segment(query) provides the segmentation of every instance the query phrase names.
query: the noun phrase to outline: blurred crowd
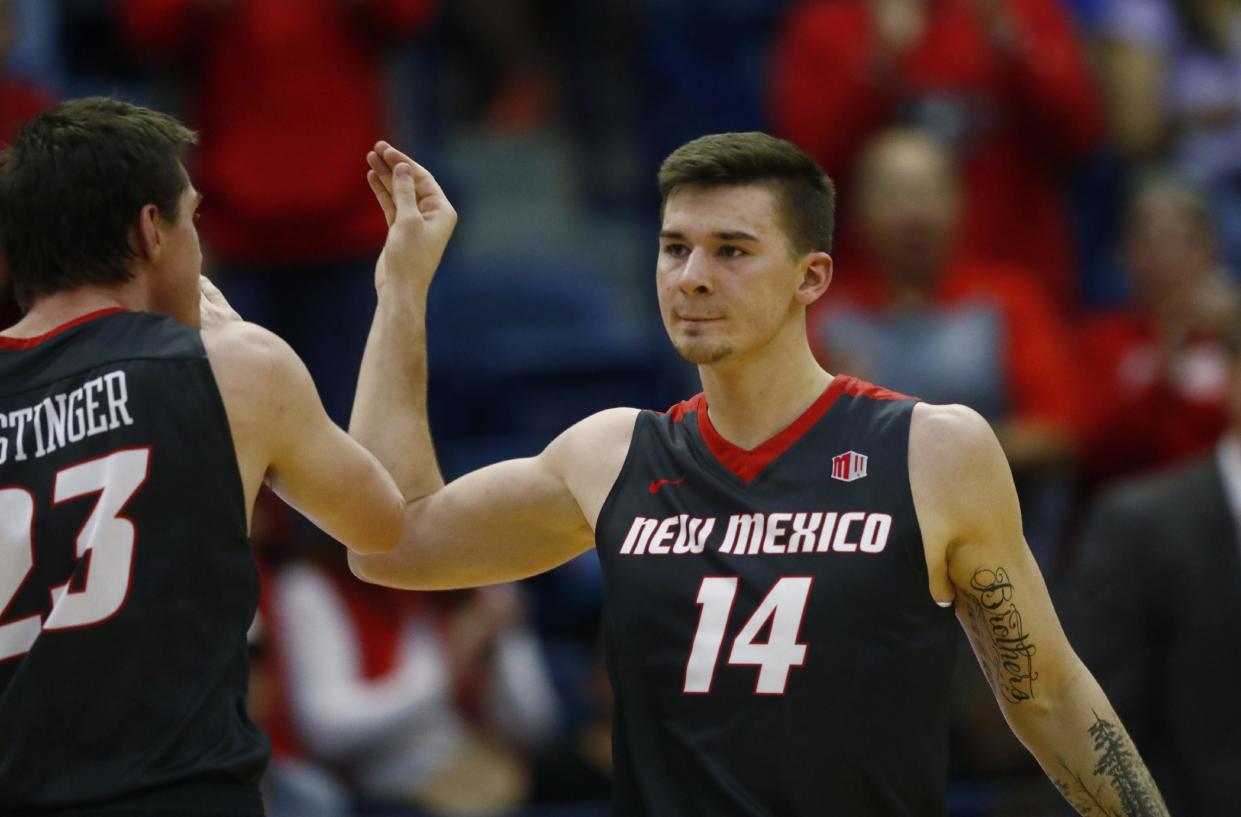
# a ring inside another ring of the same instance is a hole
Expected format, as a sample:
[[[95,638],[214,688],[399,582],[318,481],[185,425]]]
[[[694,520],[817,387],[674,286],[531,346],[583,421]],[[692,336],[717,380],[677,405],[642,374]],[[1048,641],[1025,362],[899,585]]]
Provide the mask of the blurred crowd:
[[[653,301],[658,162],[678,144],[709,131],[766,130],[794,141],[818,159],[840,188],[835,284],[811,315],[812,343],[825,365],[934,402],[967,403],[992,421],[1018,478],[1029,542],[1044,571],[1071,639],[1108,693],[1177,815],[1231,813],[1230,785],[1241,772],[1241,699],[1233,689],[1241,665],[1241,114],[1241,0],[0,0],[0,140],[55,98],[108,93],[178,114],[201,134],[189,167],[199,191],[208,271],[241,314],[282,334],[308,363],[333,418],[345,424],[374,300],[371,267],[386,230],[364,179],[364,153],[379,136],[409,149],[438,174],[462,221],[431,294],[431,421],[447,477],[499,459],[533,454],[575,419],[612,404],[661,409],[697,390],[694,372],[665,343]],[[522,585],[433,595],[386,591],[351,580],[341,550],[273,500],[261,503],[253,534],[266,588],[255,630],[252,706],[276,748],[266,790],[272,815],[603,815],[610,761],[609,692],[599,647],[601,576],[593,553]],[[952,817],[1052,817],[1070,812],[1005,726],[967,649],[961,649],[951,761]],[[0,327],[18,315],[0,270]]]

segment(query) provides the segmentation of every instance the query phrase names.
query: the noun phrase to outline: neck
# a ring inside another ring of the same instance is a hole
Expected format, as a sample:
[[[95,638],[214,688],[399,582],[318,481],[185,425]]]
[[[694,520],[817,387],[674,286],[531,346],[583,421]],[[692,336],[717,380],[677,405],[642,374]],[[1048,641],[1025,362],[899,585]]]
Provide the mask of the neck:
[[[815,360],[808,344],[804,321],[793,321],[777,339],[745,357],[698,367],[712,424],[724,438],[745,449],[753,449],[791,424],[824,392],[833,378]]]
[[[145,294],[136,286],[136,280],[116,287],[81,287],[40,297],[19,322],[5,330],[4,334],[13,337],[36,337],[85,315],[109,308],[121,308],[133,311],[146,311],[150,308]]]

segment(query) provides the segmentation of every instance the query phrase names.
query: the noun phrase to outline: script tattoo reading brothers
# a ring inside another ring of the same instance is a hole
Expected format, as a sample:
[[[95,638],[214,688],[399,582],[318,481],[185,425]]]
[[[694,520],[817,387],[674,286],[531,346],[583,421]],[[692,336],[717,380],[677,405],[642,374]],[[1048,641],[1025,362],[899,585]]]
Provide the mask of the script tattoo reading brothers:
[[[1038,676],[1033,667],[1033,658],[1037,650],[1023,626],[1022,615],[1013,602],[1013,588],[1003,567],[993,569],[980,568],[971,576],[970,587],[971,593],[966,593],[966,623],[973,636],[973,640],[982,647],[977,653],[993,683],[1010,703],[1020,703],[1035,697],[1034,683]]]
[[[1069,779],[1057,778],[1053,781],[1061,793],[1081,814],[1090,817],[1162,817],[1167,814],[1158,802],[1153,781],[1142,765],[1130,740],[1118,725],[1096,716],[1094,724],[1089,729],[1097,759],[1093,774],[1097,778],[1104,778],[1092,789],[1081,773],[1071,768],[1062,756],[1059,763]],[[1103,804],[1104,788],[1108,783],[1119,801],[1120,809],[1110,808]]]

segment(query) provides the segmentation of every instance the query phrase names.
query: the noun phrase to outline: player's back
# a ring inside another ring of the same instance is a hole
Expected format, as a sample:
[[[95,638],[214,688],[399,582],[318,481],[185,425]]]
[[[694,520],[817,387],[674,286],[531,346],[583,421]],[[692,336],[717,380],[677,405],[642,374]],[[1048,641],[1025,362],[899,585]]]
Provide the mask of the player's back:
[[[262,814],[256,786],[268,756],[267,741],[246,715],[248,668],[246,636],[258,600],[258,583],[246,528],[245,500],[227,417],[199,332],[153,314],[109,310],[72,323],[42,337],[26,340],[0,338],[0,736],[0,814],[93,807],[127,813],[222,815]]]
[[[662,415],[640,413],[628,457],[598,519],[596,541],[605,572],[605,629],[616,700],[614,814],[618,817],[925,817],[944,813],[949,689],[958,631],[953,612],[934,603],[908,477],[909,428],[915,402],[841,375],[796,423],[752,452],[733,446],[713,430],[702,395]]]

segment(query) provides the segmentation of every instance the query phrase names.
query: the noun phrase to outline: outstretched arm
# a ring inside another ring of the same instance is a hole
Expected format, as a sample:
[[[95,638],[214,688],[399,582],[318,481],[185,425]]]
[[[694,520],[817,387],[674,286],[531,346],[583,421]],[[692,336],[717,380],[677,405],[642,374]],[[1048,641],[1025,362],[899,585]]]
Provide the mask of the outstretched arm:
[[[536,457],[501,462],[463,476],[442,489],[409,504],[401,541],[391,553],[372,555],[350,554],[350,564],[357,577],[375,583],[411,589],[446,589],[511,581],[537,574],[569,560],[593,546],[593,529],[600,507],[620,471],[631,437],[636,414],[634,409],[611,409],[587,418],[564,432]]]
[[[277,336],[255,325],[242,322],[213,287],[204,281],[202,337],[227,413],[249,513],[261,484],[266,481],[282,498],[334,538],[354,551],[374,553],[391,549],[401,532],[403,503],[395,484],[380,462],[331,421],[322,406],[309,372],[293,350]]]
[[[407,502],[427,495],[444,486],[437,464],[427,417],[427,362],[425,321],[428,289],[456,223],[456,212],[430,173],[388,144],[380,141],[367,157],[371,170],[366,175],[389,225],[388,237],[376,268],[377,307],[363,357],[348,433],[375,454],[390,472]]]
[[[355,574],[367,581],[405,588],[436,589],[502,582],[529,576],[564,562],[593,545],[593,522],[627,452],[636,412],[624,409],[601,412],[566,431],[539,456],[500,463],[469,474],[445,487],[436,463],[426,410],[427,373],[425,319],[427,290],[456,221],[456,214],[430,173],[382,141],[369,156],[369,181],[389,221],[389,235],[376,273],[379,302],[364,357],[349,432],[381,460],[396,480],[408,504],[401,542],[391,554],[350,557]]]
[[[1070,647],[1055,613],[1041,575],[1024,540],[1017,497],[1009,469],[995,436],[982,418],[965,407],[919,405],[915,411],[910,444],[910,471],[918,517],[929,552],[943,552],[949,581],[955,589],[955,609],[1009,725],[1079,814],[1095,817],[1167,817],[1167,809],[1151,777],[1101,688]]]

